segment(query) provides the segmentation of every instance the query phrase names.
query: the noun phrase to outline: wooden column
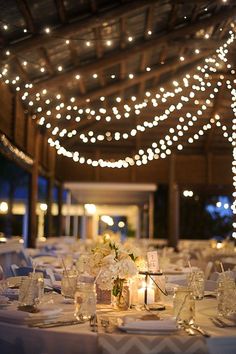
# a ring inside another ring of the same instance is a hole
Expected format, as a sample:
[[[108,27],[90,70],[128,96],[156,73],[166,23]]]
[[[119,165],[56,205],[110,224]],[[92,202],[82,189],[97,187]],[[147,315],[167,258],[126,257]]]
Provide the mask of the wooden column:
[[[179,192],[177,184],[175,182],[175,155],[170,156],[169,173],[169,181],[168,202],[168,245],[172,247],[176,248],[178,244],[179,234]]]
[[[66,207],[67,212],[66,210],[65,223],[65,234],[66,236],[70,236],[71,219],[71,215],[70,214],[71,210],[70,206],[71,208],[71,193],[68,189],[67,194],[66,203],[67,209]]]
[[[155,194],[151,193],[149,195],[149,238],[152,239],[154,238],[154,195]]]
[[[62,213],[63,201],[63,186],[61,182],[58,187],[58,209],[57,226],[57,234],[58,236],[62,236],[63,232],[63,217]]]
[[[32,171],[30,177],[29,203],[28,216],[29,214],[28,221],[28,229],[27,242],[26,246],[31,248],[35,248],[36,246],[37,232],[37,220],[36,209],[37,205],[38,189],[38,174],[39,166],[40,136],[39,132],[36,128],[35,132],[34,147],[34,162],[32,167]]]
[[[48,178],[47,191],[47,206],[46,221],[45,236],[48,237],[52,236],[52,228],[53,224],[52,219],[52,213],[53,195],[54,178],[55,177],[51,176]]]

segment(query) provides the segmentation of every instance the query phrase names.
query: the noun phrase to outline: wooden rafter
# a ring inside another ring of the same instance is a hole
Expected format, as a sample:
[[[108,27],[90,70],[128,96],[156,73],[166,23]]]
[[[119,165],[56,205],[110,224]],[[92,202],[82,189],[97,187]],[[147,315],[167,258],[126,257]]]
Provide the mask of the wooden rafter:
[[[64,0],[54,0],[56,9],[57,9],[58,16],[60,20],[63,24],[67,22],[66,9],[65,10]]]
[[[66,81],[71,80],[74,75],[80,70],[82,75],[86,76],[88,72],[94,70],[98,71],[107,67],[117,64],[124,59],[129,60],[141,53],[152,50],[157,45],[161,45],[187,34],[194,33],[200,29],[208,27],[236,14],[236,8],[229,10],[222,11],[218,14],[206,19],[192,23],[187,26],[176,29],[168,33],[161,36],[158,36],[145,42],[134,45],[131,50],[130,48],[125,48],[125,49],[112,52],[95,61],[80,67],[61,74],[50,79],[50,81],[46,80],[35,85],[35,89],[40,90],[46,86],[49,88],[58,85],[62,80]]]
[[[217,94],[214,101],[214,105],[212,109],[211,115],[211,119],[214,119],[214,123],[212,123],[212,126],[209,132],[208,133],[205,143],[205,151],[209,151],[209,148],[216,129],[215,115],[218,113],[221,105],[221,100],[223,95],[224,89],[224,84],[223,84]]]
[[[78,54],[76,49],[72,41],[70,41],[68,45],[69,51],[70,51],[70,55],[72,63],[76,66],[78,66],[79,60]]]
[[[43,60],[44,62],[48,72],[52,75],[53,75],[55,71],[54,70],[53,66],[50,60],[50,58],[48,54],[46,49],[43,47],[41,47],[40,50],[41,56],[42,54]]]
[[[167,50],[168,52],[167,45],[163,45],[163,46],[160,53],[159,62],[163,65],[165,62],[167,55]]]
[[[172,29],[174,27],[177,17],[177,15],[178,3],[174,2],[173,1],[172,6],[169,17],[168,23],[167,25],[169,29]]]
[[[78,83],[79,89],[81,94],[85,94],[86,93],[86,89],[85,84],[83,78],[81,78],[77,81]]]
[[[191,22],[195,22],[197,19],[199,11],[200,6],[199,2],[198,4],[197,2],[193,8],[193,10],[191,16]]]
[[[120,48],[123,49],[125,48],[126,44],[126,19],[124,15],[123,17],[121,17],[119,22],[120,28]]]
[[[18,57],[15,57],[14,59],[14,63],[17,68],[17,70],[22,78],[27,82],[29,82],[29,77],[26,71],[23,67]]]
[[[101,58],[103,55],[103,44],[102,42],[101,31],[99,27],[97,27],[93,29],[95,41],[96,51],[97,58]]]
[[[153,25],[154,9],[154,5],[150,5],[152,6],[149,6],[147,10],[146,20],[145,31],[145,35],[144,33],[145,38],[148,38],[149,36],[148,32],[151,31],[151,33],[153,29]]]
[[[62,26],[54,30],[54,35],[53,37],[42,34],[28,38],[22,41],[15,43],[8,43],[8,49],[13,50],[15,54],[24,52],[29,50],[29,48],[35,49],[42,46],[50,45],[54,41],[54,37],[69,37],[75,33],[87,31],[91,30],[95,27],[102,26],[103,23],[114,19],[115,18],[120,18],[125,15],[127,15],[134,10],[141,10],[145,8],[151,4],[155,4],[157,0],[134,0],[117,6],[115,6],[111,9],[104,10],[99,16],[96,13],[89,16],[76,22],[73,22]]]
[[[90,5],[92,12],[92,13],[96,13],[98,8],[97,9],[97,5],[96,0],[90,0]]]
[[[32,15],[28,4],[26,0],[16,0],[17,5],[21,13],[24,18],[26,25],[27,29],[32,33],[36,32],[35,31],[35,27]]]

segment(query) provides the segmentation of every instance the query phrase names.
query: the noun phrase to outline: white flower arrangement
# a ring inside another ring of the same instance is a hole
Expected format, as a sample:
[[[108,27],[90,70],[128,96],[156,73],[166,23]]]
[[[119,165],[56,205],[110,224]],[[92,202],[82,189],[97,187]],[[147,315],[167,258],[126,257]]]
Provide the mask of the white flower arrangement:
[[[85,270],[96,278],[96,282],[98,286],[101,290],[112,290],[113,295],[116,296],[120,295],[122,290],[123,282],[127,280],[136,275],[137,275],[138,271],[137,267],[135,263],[138,257],[127,248],[119,243],[104,239],[103,243],[98,245],[92,249],[90,255],[86,255],[86,259],[82,257],[77,264],[78,270]]]

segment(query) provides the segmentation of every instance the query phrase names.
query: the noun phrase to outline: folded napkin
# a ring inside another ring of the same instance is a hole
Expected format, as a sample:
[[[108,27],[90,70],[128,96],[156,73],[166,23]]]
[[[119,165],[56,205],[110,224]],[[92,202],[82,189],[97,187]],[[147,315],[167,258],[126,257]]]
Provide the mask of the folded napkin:
[[[165,331],[173,331],[177,330],[176,320],[173,318],[169,318],[171,319],[157,320],[140,320],[129,322],[124,324],[121,329],[127,330],[144,331],[156,331],[160,332]]]
[[[2,322],[6,322],[16,324],[22,324],[20,325],[34,323],[49,320],[58,317],[62,310],[61,308],[56,307],[54,308],[47,307],[40,309],[39,313],[30,313],[22,311],[15,309],[0,310],[0,321]]]

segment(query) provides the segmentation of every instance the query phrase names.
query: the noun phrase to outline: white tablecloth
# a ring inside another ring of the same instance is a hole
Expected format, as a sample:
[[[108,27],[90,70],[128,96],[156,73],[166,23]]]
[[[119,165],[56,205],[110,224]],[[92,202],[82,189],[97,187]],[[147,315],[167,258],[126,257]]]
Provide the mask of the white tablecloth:
[[[236,328],[219,328],[214,326],[208,318],[216,315],[216,299],[205,299],[196,303],[196,322],[209,332],[211,336],[209,339],[199,335],[191,337],[184,333],[179,333],[156,335],[147,335],[127,334],[117,330],[111,334],[101,332],[97,333],[92,332],[88,323],[71,326],[57,327],[48,329],[30,328],[24,325],[18,325],[0,322],[0,353],[5,354],[102,354],[166,354],[183,353],[204,354],[208,353],[213,354],[236,354]],[[67,308],[67,312],[73,311],[73,306],[64,304],[63,309]],[[61,297],[55,295],[55,301],[57,305],[61,301]]]

